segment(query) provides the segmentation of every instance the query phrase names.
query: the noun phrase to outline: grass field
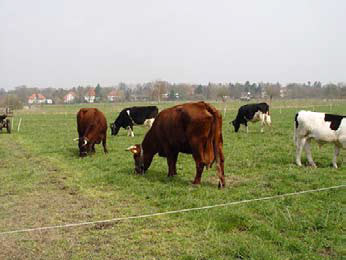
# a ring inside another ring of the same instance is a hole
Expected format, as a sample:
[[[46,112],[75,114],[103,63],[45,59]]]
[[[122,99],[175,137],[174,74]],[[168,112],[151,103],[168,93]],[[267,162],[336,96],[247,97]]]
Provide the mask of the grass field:
[[[108,155],[103,154],[101,145],[96,146],[96,154],[83,159],[78,158],[78,145],[72,140],[77,137],[76,124],[76,114],[81,106],[47,106],[15,112],[13,133],[9,135],[4,130],[0,135],[0,232],[19,229],[98,220],[137,215],[210,205],[332,186],[346,183],[346,162],[337,171],[330,166],[334,148],[329,144],[319,149],[317,145],[312,145],[313,156],[318,168],[314,169],[307,167],[299,168],[294,164],[293,125],[294,114],[302,107],[312,110],[346,114],[346,103],[334,103],[330,107],[328,102],[314,100],[274,102],[271,110],[273,129],[261,134],[259,124],[249,124],[249,135],[242,127],[239,134],[235,134],[229,123],[235,116],[239,102],[227,104],[227,109],[223,124],[226,188],[222,190],[217,189],[218,182],[214,168],[204,172],[200,187],[191,184],[195,174],[194,161],[190,155],[180,154],[177,165],[178,176],[168,179],[166,159],[156,156],[146,175],[141,176],[135,175],[132,155],[124,150],[130,145],[141,142],[147,129],[140,126],[134,127],[135,138],[127,137],[127,131],[121,129],[117,137],[111,137],[108,131]],[[333,190],[265,201],[261,201],[206,210],[78,227],[32,232],[0,235],[0,258],[21,259],[232,259],[346,259],[346,188]],[[113,121],[120,109],[134,104],[100,104],[95,106],[105,112],[108,122]],[[159,108],[169,107],[174,103],[159,103]],[[223,103],[212,103],[224,113]],[[345,157],[345,151],[340,151],[339,165]],[[20,132],[16,132],[20,117],[22,120]],[[303,163],[307,162],[304,154]]]

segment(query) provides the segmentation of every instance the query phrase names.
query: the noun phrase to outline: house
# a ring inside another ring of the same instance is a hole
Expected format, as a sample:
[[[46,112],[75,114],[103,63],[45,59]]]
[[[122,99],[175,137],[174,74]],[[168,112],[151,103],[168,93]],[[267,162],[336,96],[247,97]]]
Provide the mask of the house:
[[[250,101],[251,99],[251,92],[242,92],[240,98],[241,101]]]
[[[87,92],[87,93],[84,97],[85,100],[89,103],[93,103],[95,102],[95,98],[96,94],[94,89],[92,88],[90,88]]]
[[[287,96],[288,92],[287,87],[281,87],[280,90],[280,97],[283,98]]]
[[[52,99],[48,99],[47,97],[46,102],[46,104],[53,104],[53,100]]]
[[[66,95],[64,97],[64,103],[73,103],[76,97],[76,93],[72,91],[71,91]]]
[[[162,95],[161,93],[161,98],[165,100],[167,100],[169,97],[169,93],[163,93]]]
[[[119,96],[116,90],[112,90],[112,91],[108,93],[107,98],[109,102],[113,102],[117,100],[115,99],[119,99]]]
[[[39,93],[35,93],[33,94],[29,97],[28,98],[28,104],[42,104],[46,103],[46,97]]]

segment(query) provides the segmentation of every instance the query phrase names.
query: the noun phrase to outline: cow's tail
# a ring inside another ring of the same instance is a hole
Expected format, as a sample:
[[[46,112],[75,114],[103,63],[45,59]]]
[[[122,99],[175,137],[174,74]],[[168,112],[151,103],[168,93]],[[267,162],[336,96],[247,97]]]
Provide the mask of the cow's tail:
[[[211,167],[214,162],[216,162],[217,172],[217,174],[219,178],[219,188],[225,187],[224,166],[223,144],[222,129],[222,117],[220,113],[213,107],[208,104],[206,104],[206,108],[209,113],[211,113],[213,117],[213,121],[212,125],[211,130],[209,133],[209,140],[212,140],[212,144],[214,157],[213,161],[206,167],[210,166]]]

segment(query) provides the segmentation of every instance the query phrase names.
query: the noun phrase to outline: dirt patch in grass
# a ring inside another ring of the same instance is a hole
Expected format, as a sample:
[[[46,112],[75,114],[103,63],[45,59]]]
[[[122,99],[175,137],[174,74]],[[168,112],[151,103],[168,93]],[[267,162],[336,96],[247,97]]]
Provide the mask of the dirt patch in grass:
[[[4,166],[0,171],[0,176],[4,181],[0,183],[0,232],[32,228],[52,226],[63,224],[85,222],[139,214],[150,208],[134,198],[106,190],[102,197],[99,193],[87,194],[76,183],[72,185],[70,178],[79,173],[72,169],[69,171],[55,164],[48,158],[32,154],[19,143],[12,139],[1,146],[8,152],[2,153]],[[159,217],[147,221],[141,220],[101,223],[70,228],[64,228],[0,235],[0,259],[68,259],[72,258],[115,259],[146,259],[148,255],[155,256],[149,259],[168,259],[173,255],[179,256],[179,250],[193,247],[194,241],[186,239],[191,233],[190,227],[179,220],[172,220],[167,217]]]

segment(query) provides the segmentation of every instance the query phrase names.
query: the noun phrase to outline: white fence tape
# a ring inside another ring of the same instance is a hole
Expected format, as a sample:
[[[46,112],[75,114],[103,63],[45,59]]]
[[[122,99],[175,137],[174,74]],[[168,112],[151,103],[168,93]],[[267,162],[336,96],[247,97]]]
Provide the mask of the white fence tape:
[[[315,189],[277,195],[253,199],[250,199],[219,204],[200,207],[190,208],[170,211],[148,214],[133,216],[124,217],[120,217],[109,219],[94,221],[82,222],[50,226],[31,228],[22,229],[14,230],[10,231],[0,232],[0,236],[8,234],[12,234],[19,233],[40,231],[56,229],[77,227],[80,226],[92,225],[113,222],[129,220],[147,218],[172,214],[174,214],[193,211],[204,210],[213,208],[230,206],[235,205],[248,203],[258,201],[262,201],[275,199],[304,194],[309,193],[325,191],[335,189],[346,188],[346,183],[341,185],[328,187]]]

